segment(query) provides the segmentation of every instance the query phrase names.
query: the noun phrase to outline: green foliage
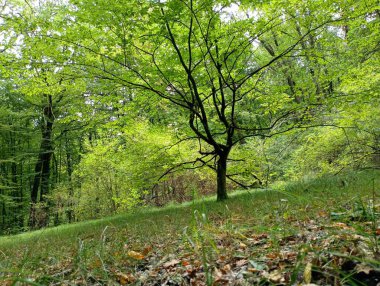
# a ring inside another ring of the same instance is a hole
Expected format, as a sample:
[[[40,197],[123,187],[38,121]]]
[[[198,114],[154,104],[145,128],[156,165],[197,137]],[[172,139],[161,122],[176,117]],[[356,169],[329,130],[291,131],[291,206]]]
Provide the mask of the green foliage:
[[[169,148],[169,146],[175,144],[175,140],[170,132],[162,127],[151,126],[147,121],[130,121],[126,126],[113,136],[97,141],[95,146],[87,146],[89,152],[83,156],[78,168],[74,174],[77,187],[74,191],[76,200],[75,211],[78,219],[92,218],[111,214],[126,211],[144,203],[144,199],[150,196],[153,189],[162,175],[182,159],[186,159],[190,150],[186,150],[185,146]]]
[[[274,1],[181,1],[177,0],[159,1],[43,1],[38,5],[10,0],[0,10],[0,175],[0,205],[1,233],[25,228],[31,214],[32,192],[37,189],[36,210],[48,212],[46,224],[53,225],[133,210],[146,203],[160,204],[173,200],[182,201],[206,193],[215,186],[215,171],[222,150],[228,153],[227,177],[232,181],[228,188],[268,186],[276,181],[335,174],[349,169],[378,168],[380,136],[379,55],[378,45],[380,37],[378,3],[374,1]],[[46,153],[50,155],[45,179],[39,178],[38,161]],[[49,139],[44,141],[47,123],[53,124]],[[45,188],[34,188],[36,182]]]

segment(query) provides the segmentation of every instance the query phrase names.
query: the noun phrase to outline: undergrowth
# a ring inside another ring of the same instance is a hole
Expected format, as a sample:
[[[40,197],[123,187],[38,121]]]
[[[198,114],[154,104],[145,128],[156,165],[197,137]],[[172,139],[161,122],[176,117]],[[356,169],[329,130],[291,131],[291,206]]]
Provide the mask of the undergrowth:
[[[205,198],[180,205],[173,205],[163,208],[145,208],[134,213],[36,231],[28,233],[0,238],[0,285],[124,285],[128,284],[143,285],[227,285],[283,285],[315,283],[327,285],[373,285],[367,281],[379,279],[379,217],[380,207],[378,171],[367,171],[273,185],[271,189],[241,191],[230,194],[230,199],[224,202],[215,202],[215,197]]]

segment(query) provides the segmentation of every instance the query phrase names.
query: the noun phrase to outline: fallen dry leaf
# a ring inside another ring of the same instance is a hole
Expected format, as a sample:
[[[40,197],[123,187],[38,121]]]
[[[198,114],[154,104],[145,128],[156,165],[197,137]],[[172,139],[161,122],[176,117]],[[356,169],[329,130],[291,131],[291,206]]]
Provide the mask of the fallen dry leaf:
[[[256,234],[252,235],[252,238],[256,240],[259,239],[266,239],[270,236],[268,234],[264,233],[262,234]]]
[[[183,264],[181,265],[185,267],[189,265],[191,264],[187,261],[185,260],[183,260],[181,264]]]
[[[312,264],[309,262],[308,262],[305,268],[303,276],[304,276],[304,280],[305,284],[309,284],[311,283],[312,275]]]
[[[266,256],[267,258],[271,259],[275,259],[279,256],[278,255],[277,253],[268,253]]]
[[[196,267],[200,267],[202,264],[202,262],[198,260],[194,260],[193,263],[194,266]]]
[[[224,278],[219,278],[215,280],[214,281],[212,285],[214,286],[229,285],[229,281],[230,282],[228,279]],[[198,285],[200,284],[195,284]]]
[[[127,255],[135,259],[140,260],[144,259],[145,256],[142,254],[138,252],[134,251],[130,251],[126,254],[129,254]]]
[[[163,264],[164,269],[165,268],[169,268],[174,266],[180,263],[180,261],[176,259],[174,259],[172,260],[167,262]]]
[[[247,271],[253,273],[261,271],[255,268],[249,267],[248,266]]]
[[[333,223],[332,226],[333,227],[335,227],[347,230],[353,230],[353,228],[342,222],[335,222],[337,223]]]
[[[360,272],[367,274],[367,275],[374,269],[369,266],[364,264],[359,264],[355,266],[355,271],[356,269],[357,273],[362,273]]]
[[[143,255],[145,256],[151,252],[152,250],[152,246],[147,246],[147,248],[146,246],[142,252]]]
[[[223,267],[221,270],[225,273],[229,273],[231,270],[231,266],[228,264],[227,264],[224,266]]]
[[[214,278],[217,280],[223,277],[223,273],[219,270],[216,268],[214,270]]]
[[[136,278],[131,274],[126,274],[119,272],[117,273],[116,274],[117,278],[119,283],[122,285],[126,285],[132,283],[136,281]]]
[[[151,270],[153,271],[149,271],[149,276],[152,277],[157,277],[159,275],[157,271]]]
[[[273,272],[268,273],[266,278],[270,280],[272,282],[277,283],[281,282],[285,280],[283,277],[282,273],[278,270],[274,270]]]
[[[238,267],[241,267],[247,264],[248,262],[248,260],[244,259],[240,260],[239,259],[236,263],[237,268]]]
[[[328,213],[326,211],[322,210],[318,212],[318,216],[321,217],[328,217]]]
[[[239,247],[243,249],[247,248],[247,245],[241,242],[239,245]]]

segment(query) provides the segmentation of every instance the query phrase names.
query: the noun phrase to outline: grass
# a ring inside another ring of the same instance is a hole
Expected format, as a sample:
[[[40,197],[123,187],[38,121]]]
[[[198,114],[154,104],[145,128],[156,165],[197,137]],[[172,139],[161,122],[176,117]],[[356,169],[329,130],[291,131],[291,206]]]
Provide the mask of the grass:
[[[235,191],[227,202],[216,202],[214,196],[179,205],[171,205],[164,208],[146,208],[127,214],[52,228],[11,236],[0,237],[0,285],[117,285],[122,284],[151,285],[172,281],[172,286],[197,281],[211,285],[221,279],[231,279],[228,273],[234,272],[241,281],[266,285],[281,283],[281,279],[298,282],[305,279],[305,265],[309,262],[313,264],[313,280],[350,279],[356,275],[351,268],[346,271],[342,261],[355,261],[355,267],[363,261],[377,272],[376,256],[378,220],[376,216],[360,218],[356,206],[365,205],[372,200],[373,208],[380,203],[378,171],[368,171],[306,180],[275,185],[269,190]],[[344,251],[348,244],[359,243],[365,242],[366,255],[359,251],[348,253],[356,259],[336,261],[337,257],[347,255]],[[274,268],[279,268],[283,262],[282,275],[275,276]],[[346,239],[335,240],[323,249],[333,235]],[[292,255],[285,263],[281,257],[286,251]],[[362,239],[351,241],[351,235],[359,235]],[[164,266],[172,260],[175,265]]]

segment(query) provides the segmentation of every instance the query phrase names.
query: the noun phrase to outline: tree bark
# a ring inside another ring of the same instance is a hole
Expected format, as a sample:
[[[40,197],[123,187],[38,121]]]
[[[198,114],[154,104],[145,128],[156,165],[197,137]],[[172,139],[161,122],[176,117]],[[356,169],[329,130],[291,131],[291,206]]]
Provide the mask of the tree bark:
[[[41,219],[37,218],[36,208],[36,204],[45,200],[44,196],[49,192],[49,180],[51,171],[50,166],[50,162],[53,154],[52,133],[54,120],[54,116],[52,108],[52,100],[51,96],[48,96],[49,105],[45,107],[43,111],[44,115],[43,119],[44,119],[42,126],[42,136],[40,148],[40,151],[37,162],[35,166],[35,174],[34,181],[31,193],[31,204],[29,221],[29,225],[33,228],[37,226],[46,226],[48,219],[48,211],[47,206],[44,211],[45,213]]]
[[[72,198],[74,194],[73,184],[72,180],[73,166],[71,150],[71,148],[69,144],[69,141],[66,135],[66,154],[67,172],[69,184],[69,201],[67,207],[66,213],[68,218],[69,223],[73,222],[74,219],[73,204]]]
[[[44,136],[43,141],[45,141],[44,148],[40,151],[43,152],[43,159],[41,177],[41,187],[40,200],[43,201],[45,200],[44,196],[49,193],[49,182],[51,171],[50,164],[53,152],[52,151],[53,147],[52,146],[52,133],[53,121],[49,121],[46,125],[46,129],[44,131]]]
[[[217,168],[217,201],[222,201],[228,199],[226,183],[227,167],[227,163],[228,153],[222,153],[218,155]]]

